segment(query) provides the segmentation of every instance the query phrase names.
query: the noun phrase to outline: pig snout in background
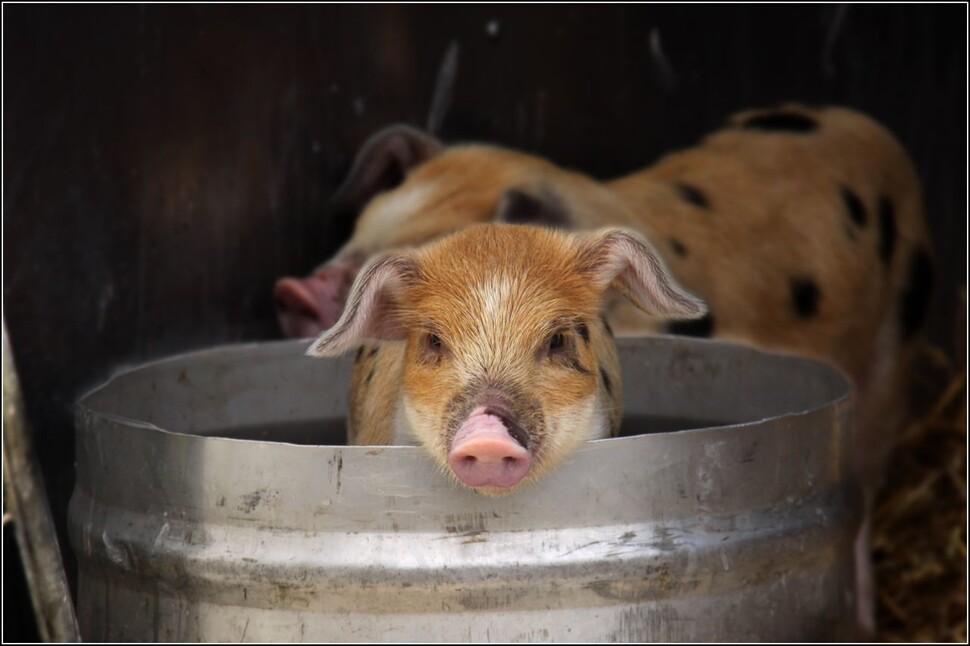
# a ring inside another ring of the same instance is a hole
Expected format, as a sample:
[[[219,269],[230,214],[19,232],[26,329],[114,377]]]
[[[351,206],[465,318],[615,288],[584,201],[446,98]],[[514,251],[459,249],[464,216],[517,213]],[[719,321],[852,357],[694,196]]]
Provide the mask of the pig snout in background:
[[[304,278],[286,277],[279,279],[274,286],[273,293],[277,316],[283,335],[292,338],[308,338],[315,337],[332,326],[338,319],[343,310],[351,285],[360,267],[358,263],[345,260],[332,260]]]
[[[293,338],[315,337],[335,323],[343,310],[351,284],[364,262],[374,252],[426,242],[444,230],[440,227],[428,229],[428,219],[415,224],[413,210],[400,209],[395,204],[389,209],[381,210],[381,194],[400,185],[404,180],[408,169],[421,164],[440,152],[443,145],[434,138],[408,126],[396,125],[384,129],[369,139],[358,153],[345,181],[331,197],[330,214],[341,218],[350,213],[360,213],[352,240],[332,258],[305,278],[283,277],[276,282],[273,292],[277,316],[283,335]],[[474,220],[467,214],[460,214],[461,225],[469,224]],[[418,238],[412,234],[416,228]]]
[[[706,313],[705,305],[677,285],[649,243],[636,232],[615,228],[575,234],[530,225],[494,224],[475,225],[416,249],[385,254],[368,263],[357,276],[340,319],[311,345],[308,355],[332,358],[357,347],[349,398],[348,437],[353,444],[420,444],[456,482],[484,494],[502,494],[535,479],[565,459],[583,441],[615,435],[619,428],[622,406],[619,364],[611,332],[602,315],[605,293],[615,286],[636,306],[666,319],[693,319]]]

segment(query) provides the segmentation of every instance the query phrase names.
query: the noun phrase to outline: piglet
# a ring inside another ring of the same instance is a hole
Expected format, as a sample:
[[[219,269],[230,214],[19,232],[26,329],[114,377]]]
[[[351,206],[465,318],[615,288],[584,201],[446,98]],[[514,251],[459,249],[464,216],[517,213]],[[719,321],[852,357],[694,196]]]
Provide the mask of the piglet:
[[[337,323],[313,342],[307,353],[316,357],[333,357],[358,347],[350,392],[349,439],[352,444],[420,444],[458,483],[484,494],[502,494],[537,478],[568,456],[581,442],[617,434],[622,407],[619,365],[612,335],[602,315],[605,293],[613,287],[641,309],[669,320],[703,317],[706,305],[677,285],[656,253],[640,234],[615,227],[579,234],[525,225],[486,224],[472,226],[420,248],[379,255],[361,269],[349,293],[347,306]]]

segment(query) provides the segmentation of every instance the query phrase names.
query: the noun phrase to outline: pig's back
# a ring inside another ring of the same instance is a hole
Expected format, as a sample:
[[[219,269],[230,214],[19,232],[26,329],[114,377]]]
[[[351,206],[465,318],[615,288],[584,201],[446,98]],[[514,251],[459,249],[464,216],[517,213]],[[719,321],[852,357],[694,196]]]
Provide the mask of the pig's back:
[[[666,156],[648,169],[613,182],[612,186],[638,215],[644,228],[684,286],[707,299],[712,317],[694,331],[707,335],[743,341],[764,347],[798,352],[832,360],[858,379],[864,377],[879,343],[905,343],[921,313],[909,286],[919,281],[930,258],[918,179],[902,147],[886,129],[864,115],[842,108],[809,109],[788,105],[773,111],[748,111],[732,116],[727,127],[705,138],[697,147]]]

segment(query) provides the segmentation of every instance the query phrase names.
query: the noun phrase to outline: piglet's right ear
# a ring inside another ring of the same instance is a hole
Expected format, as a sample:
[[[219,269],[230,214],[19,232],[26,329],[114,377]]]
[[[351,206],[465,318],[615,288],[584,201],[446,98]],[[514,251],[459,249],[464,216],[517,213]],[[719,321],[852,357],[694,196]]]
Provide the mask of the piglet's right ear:
[[[402,295],[415,273],[415,262],[410,256],[400,253],[394,253],[374,258],[361,270],[353,284],[345,307],[338,321],[331,328],[320,335],[307,351],[307,355],[317,357],[336,357],[357,345],[364,339],[387,340],[398,340],[406,338],[406,331],[400,321],[398,309]]]
[[[383,129],[369,138],[356,157],[347,178],[331,199],[334,204],[360,210],[378,193],[393,189],[401,183],[409,170],[436,155],[443,149],[443,145],[435,138],[413,127],[399,124]]]

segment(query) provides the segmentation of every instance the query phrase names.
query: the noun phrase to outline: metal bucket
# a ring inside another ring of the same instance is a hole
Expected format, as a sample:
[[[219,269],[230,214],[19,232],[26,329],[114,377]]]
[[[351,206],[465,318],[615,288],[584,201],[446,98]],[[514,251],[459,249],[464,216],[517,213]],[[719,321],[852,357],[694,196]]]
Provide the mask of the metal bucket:
[[[815,362],[720,343],[662,338],[620,339],[626,406],[625,437],[591,442],[539,483],[502,498],[483,497],[452,485],[417,447],[341,447],[350,359],[335,362],[304,358],[305,341],[225,347],[171,358],[122,373],[80,400],[77,410],[77,483],[70,507],[70,536],[79,559],[78,614],[84,639],[120,641],[520,641],[849,640],[855,636],[853,540],[861,519],[861,501],[848,467],[849,386],[836,371]]]

